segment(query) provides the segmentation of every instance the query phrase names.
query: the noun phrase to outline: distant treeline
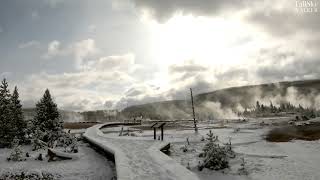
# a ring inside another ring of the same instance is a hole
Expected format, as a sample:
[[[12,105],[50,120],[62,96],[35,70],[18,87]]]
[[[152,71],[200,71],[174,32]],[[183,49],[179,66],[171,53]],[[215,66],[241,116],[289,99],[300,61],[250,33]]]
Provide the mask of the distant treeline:
[[[263,116],[278,115],[280,116],[286,114],[294,114],[304,116],[311,118],[314,118],[320,116],[320,111],[315,109],[316,108],[308,107],[304,107],[301,105],[296,106],[292,104],[289,102],[280,103],[279,107],[274,105],[271,101],[269,105],[263,104],[258,101],[257,101],[255,106],[254,108],[249,110],[250,109],[244,108],[246,109],[242,112],[238,112],[239,116],[244,116],[246,117],[251,116],[255,116],[259,117]]]

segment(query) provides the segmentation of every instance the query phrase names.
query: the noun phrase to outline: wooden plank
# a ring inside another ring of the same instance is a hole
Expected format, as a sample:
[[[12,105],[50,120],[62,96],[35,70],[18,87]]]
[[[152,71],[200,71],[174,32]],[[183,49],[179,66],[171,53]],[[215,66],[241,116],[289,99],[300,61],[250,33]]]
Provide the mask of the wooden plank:
[[[160,123],[155,126],[153,127],[158,128],[162,127],[167,123],[162,123],[160,124]]]
[[[159,123],[154,123],[151,127],[151,128],[155,128],[153,127],[155,126]]]

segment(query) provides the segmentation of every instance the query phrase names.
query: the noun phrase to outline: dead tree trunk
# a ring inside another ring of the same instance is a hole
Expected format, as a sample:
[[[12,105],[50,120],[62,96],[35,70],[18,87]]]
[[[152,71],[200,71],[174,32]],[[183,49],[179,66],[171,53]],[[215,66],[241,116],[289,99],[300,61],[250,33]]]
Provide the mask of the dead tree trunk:
[[[192,110],[193,114],[194,126],[195,132],[199,132],[198,131],[196,120],[194,106],[193,96],[192,92],[192,88],[190,88],[191,98]]]

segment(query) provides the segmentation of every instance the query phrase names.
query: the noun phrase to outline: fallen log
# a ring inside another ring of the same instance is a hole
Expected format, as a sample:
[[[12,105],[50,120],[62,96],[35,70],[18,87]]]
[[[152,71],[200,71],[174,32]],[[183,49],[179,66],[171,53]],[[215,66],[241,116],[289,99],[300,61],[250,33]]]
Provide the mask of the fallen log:
[[[48,158],[48,162],[52,161],[65,160],[77,159],[78,157],[78,156],[74,154],[68,153],[63,152],[49,148],[48,151],[47,156],[48,154],[49,160]]]

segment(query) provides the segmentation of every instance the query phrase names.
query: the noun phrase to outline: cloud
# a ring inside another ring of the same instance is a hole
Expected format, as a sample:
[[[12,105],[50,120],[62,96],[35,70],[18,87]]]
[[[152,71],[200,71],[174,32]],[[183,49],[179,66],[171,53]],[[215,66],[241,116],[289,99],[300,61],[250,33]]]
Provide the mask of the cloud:
[[[34,47],[39,47],[40,43],[40,42],[33,40],[31,41],[19,44],[18,47],[18,48],[23,49]]]
[[[2,81],[2,78],[7,78],[11,76],[12,74],[12,72],[2,72],[1,74],[0,72],[0,77]]]
[[[31,17],[34,19],[36,19],[40,17],[38,11],[34,11],[31,13]]]
[[[59,41],[55,40],[53,41],[51,41],[48,45],[47,51],[43,56],[44,58],[49,59],[53,57],[61,55],[67,53],[61,49],[60,46],[61,43]]]
[[[96,46],[95,41],[92,39],[87,39],[74,43],[76,44],[71,45],[71,52],[73,53],[75,58],[77,62],[77,66],[80,67],[81,67],[82,64],[84,59],[85,58],[91,55],[95,54],[99,51],[97,47]]]
[[[129,106],[147,103],[158,101],[168,100],[171,99],[170,94],[167,92],[162,90],[158,87],[149,84],[144,82],[136,82],[132,84],[130,85],[132,86],[128,86],[126,90],[122,93],[121,98],[118,99],[113,102],[113,108],[121,109],[125,108]]]
[[[0,33],[4,32],[3,28],[0,26]]]
[[[100,71],[109,70],[113,70],[111,71],[118,70],[127,70],[134,66],[134,64],[135,56],[131,53],[129,53],[124,55],[118,56],[112,56],[102,57],[95,61],[92,61],[88,63],[88,68]]]
[[[312,50],[306,50],[302,47],[298,48],[297,48],[284,45],[280,46],[276,46],[264,49],[261,50],[257,55],[256,68],[255,66],[254,74],[256,79],[260,79],[260,81],[270,82],[275,81],[292,80],[313,79],[320,78],[320,71],[319,67],[320,63],[319,59],[319,55],[316,51]]]
[[[221,12],[226,13],[236,11],[245,7],[249,6],[251,1],[243,0],[227,0],[223,1],[217,0],[196,0],[198,1],[190,0],[160,0],[162,1],[156,0],[132,0],[135,6],[140,9],[149,16],[159,21],[159,22],[163,22],[170,18],[177,13],[188,14],[199,16],[206,16],[215,15],[221,13]]]
[[[215,16],[231,14],[236,16],[242,13],[248,22],[255,23],[275,33],[279,34],[292,33],[298,30],[307,29],[316,33],[320,26],[319,13],[305,13],[297,12],[296,7],[296,1],[277,0],[269,1],[255,1],[257,2],[246,0],[227,0],[223,1],[217,0],[197,0],[199,1],[189,0],[133,0],[131,1],[135,6],[136,8],[141,10],[152,18],[156,19],[160,22],[163,22],[169,19],[178,13],[189,14],[196,16]],[[277,27],[281,23],[281,28]]]
[[[39,99],[39,97],[47,87],[53,92],[55,96],[60,108],[79,111],[88,110],[111,108],[117,101],[121,99],[121,94],[126,91],[126,87],[130,87],[136,83],[136,79],[132,76],[131,66],[134,66],[135,56],[131,52],[123,55],[105,56],[89,62],[86,67],[75,72],[56,74],[52,74],[45,72],[32,74],[25,79],[24,82],[20,82],[19,86],[23,87],[22,94],[23,97],[29,97],[23,100],[28,104],[35,99]],[[63,52],[60,47],[60,43],[57,41],[52,43],[49,51],[53,54]]]
[[[168,98],[161,95],[154,96],[146,94],[144,95],[139,97],[125,96],[121,97],[120,99],[113,102],[113,108],[118,109],[123,109],[130,106],[135,105],[143,104],[153,102],[163,101],[168,99]]]
[[[59,107],[64,109],[71,110],[78,110],[76,111],[84,110],[103,109],[106,99],[112,99],[114,100],[118,98],[118,94],[116,93],[123,91],[123,87],[130,86],[132,83],[132,78],[123,72],[104,72],[86,71],[84,72],[71,73],[57,74],[50,74],[46,73],[34,74],[30,76],[21,84],[19,86],[23,87],[21,96],[25,98],[24,101],[28,101],[41,98],[39,97],[47,87],[49,88],[56,98]]]
[[[260,67],[257,71],[257,76],[267,81],[271,81],[276,79],[287,80],[295,80],[312,79],[316,79],[320,78],[320,69],[319,67],[320,63],[319,59],[295,59],[295,60],[284,65],[286,67],[284,67],[280,65],[274,65],[264,66]]]
[[[50,59],[59,56],[72,56],[75,62],[75,67],[79,69],[83,68],[83,63],[85,59],[86,58],[96,54],[99,52],[99,49],[97,48],[94,40],[89,38],[90,39],[87,39],[75,42],[65,47],[62,47],[61,42],[56,40],[50,42],[48,45],[47,51],[42,57],[46,59]]]
[[[199,65],[200,64],[196,64],[192,61],[187,61],[183,64],[176,64],[169,66],[169,73],[173,74],[176,73],[195,72],[199,72],[207,70],[209,68]]]
[[[51,7],[54,8],[58,6],[58,5],[63,3],[66,1],[64,0],[44,0],[44,4],[45,3]]]
[[[93,24],[92,24],[88,26],[88,32],[93,33],[97,30],[97,26]]]

